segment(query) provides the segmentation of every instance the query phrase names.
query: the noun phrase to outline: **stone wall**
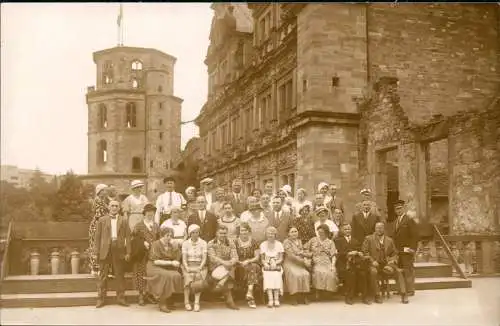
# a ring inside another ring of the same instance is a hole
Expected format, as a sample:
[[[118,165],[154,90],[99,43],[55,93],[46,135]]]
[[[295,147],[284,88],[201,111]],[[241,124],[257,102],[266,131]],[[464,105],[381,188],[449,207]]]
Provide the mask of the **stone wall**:
[[[371,80],[375,82],[382,76],[398,77],[399,81],[399,94],[404,111],[409,120],[418,124],[429,122],[433,115],[439,114],[451,116],[461,111],[467,111],[486,107],[498,91],[500,64],[498,59],[500,47],[499,42],[498,5],[493,4],[447,4],[370,4],[367,12],[368,40],[368,54]]]

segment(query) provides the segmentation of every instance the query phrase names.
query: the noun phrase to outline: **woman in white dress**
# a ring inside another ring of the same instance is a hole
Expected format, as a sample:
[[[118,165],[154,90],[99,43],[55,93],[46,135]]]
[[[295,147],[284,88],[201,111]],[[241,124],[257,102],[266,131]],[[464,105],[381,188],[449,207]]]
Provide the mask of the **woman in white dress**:
[[[183,211],[182,207],[173,206],[171,212],[171,217],[163,222],[159,229],[170,228],[174,231],[173,232],[171,242],[175,245],[180,247],[187,238],[187,226],[182,217]]]
[[[280,306],[280,297],[283,293],[283,277],[282,279],[283,270],[282,265],[284,257],[284,247],[280,241],[276,240],[277,230],[276,228],[271,226],[267,228],[266,233],[267,240],[261,243],[260,250],[263,275],[263,287],[265,292],[266,290],[268,297],[268,307],[271,308]]]
[[[305,189],[304,188],[300,188],[298,189],[297,190],[297,198],[293,203],[294,212],[295,212],[297,217],[301,216],[300,215],[299,213],[301,209],[305,206],[309,205],[310,207],[314,207],[313,206],[312,202],[306,199],[307,194]]]
[[[142,222],[144,218],[143,213],[144,206],[148,203],[148,199],[142,192],[144,188],[144,183],[139,180],[135,180],[131,182],[131,188],[132,194],[125,198],[122,204],[123,213],[128,222],[130,230],[133,231],[137,223]]]
[[[319,235],[317,230],[319,226],[324,224],[329,227],[328,228],[330,233],[327,238],[336,238],[339,232],[339,229],[335,223],[330,219],[329,220],[330,214],[330,212],[326,207],[322,206],[315,210],[315,213],[317,217],[317,221],[314,224],[314,228],[316,231],[316,236],[319,237]]]

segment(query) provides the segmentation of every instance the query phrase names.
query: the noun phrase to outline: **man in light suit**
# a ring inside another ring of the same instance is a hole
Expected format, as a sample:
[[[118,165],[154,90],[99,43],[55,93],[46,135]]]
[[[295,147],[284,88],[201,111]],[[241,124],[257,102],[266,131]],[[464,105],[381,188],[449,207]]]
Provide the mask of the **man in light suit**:
[[[334,184],[330,184],[328,189],[329,189],[325,199],[327,202],[327,206],[330,210],[332,212],[336,209],[340,209],[343,213],[345,212],[344,207],[343,201],[337,194],[337,186]]]
[[[291,213],[288,211],[284,211],[283,208],[284,203],[282,198],[275,196],[272,200],[271,204],[272,208],[272,212],[269,213],[268,217],[270,225],[274,226],[277,230],[277,238],[281,243],[287,238],[289,229],[292,219]]]
[[[97,229],[95,237],[94,252],[99,263],[100,270],[98,278],[98,296],[96,308],[100,308],[104,306],[107,289],[107,280],[109,272],[112,266],[115,275],[117,298],[117,304],[124,306],[129,306],[125,300],[125,281],[124,277],[125,271],[125,262],[129,261],[131,252],[131,243],[130,230],[127,220],[119,214],[120,208],[120,203],[113,199],[109,204],[109,214],[100,218],[97,225]]]
[[[204,198],[205,196],[206,204],[206,209],[211,212],[213,213],[214,212],[212,206],[212,205],[216,200],[215,189],[214,180],[211,178],[206,178],[202,180],[201,179],[200,185]]]
[[[181,207],[187,203],[183,195],[175,191],[175,179],[172,177],[165,177],[164,180],[166,191],[157,198],[156,203],[157,211],[156,211],[154,220],[158,225],[162,225],[164,221],[170,218],[171,214],[172,207]]]
[[[415,276],[414,263],[419,237],[417,224],[414,219],[408,216],[405,206],[405,202],[402,200],[397,200],[394,205],[394,210],[397,217],[395,223],[394,235],[393,236],[396,247],[399,252],[398,259],[398,265],[403,271],[405,282],[407,292],[409,296],[413,296],[415,292]]]
[[[237,179],[235,179],[232,183],[232,192],[227,196],[226,200],[230,202],[232,205],[234,212],[236,216],[240,217],[241,213],[245,211],[247,208],[247,197],[242,194],[241,192],[242,188],[242,184],[241,180]]]

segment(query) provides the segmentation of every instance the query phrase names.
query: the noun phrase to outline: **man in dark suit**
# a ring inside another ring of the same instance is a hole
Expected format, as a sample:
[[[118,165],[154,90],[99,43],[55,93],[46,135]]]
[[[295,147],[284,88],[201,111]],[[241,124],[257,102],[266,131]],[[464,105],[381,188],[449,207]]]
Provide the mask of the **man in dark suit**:
[[[404,279],[401,269],[397,267],[398,261],[398,252],[393,240],[384,234],[385,228],[385,224],[377,221],[374,234],[367,236],[364,241],[362,246],[362,250],[365,255],[370,258],[371,264],[369,276],[371,292],[375,295],[375,300],[378,304],[383,302],[380,294],[379,283],[379,275],[384,274],[394,279],[401,295],[401,301],[405,304],[409,303],[406,291]]]
[[[277,229],[277,238],[281,243],[287,238],[290,225],[292,219],[290,211],[286,211],[282,209],[284,204],[283,199],[277,196],[274,196],[271,203],[272,208],[272,212],[268,213],[269,224],[273,226]]]
[[[402,200],[397,200],[394,205],[394,210],[397,216],[394,227],[394,242],[399,253],[398,266],[403,270],[407,292],[411,297],[415,292],[415,280],[414,261],[418,243],[419,237],[417,224],[414,219],[408,216],[405,206],[405,202]]]
[[[94,247],[95,257],[99,262],[100,268],[98,279],[98,297],[96,307],[100,308],[104,306],[107,289],[107,279],[112,265],[116,282],[117,302],[121,306],[129,306],[125,300],[125,283],[124,274],[125,262],[130,259],[131,249],[131,243],[130,230],[127,220],[119,214],[120,208],[120,203],[115,200],[111,200],[109,204],[109,214],[102,217],[98,221]]]
[[[354,298],[359,291],[363,297],[363,302],[367,303],[367,266],[361,250],[362,243],[359,242],[351,236],[351,227],[348,223],[341,226],[341,232],[338,237],[334,240],[338,253],[337,255],[336,266],[339,277],[344,286],[345,302],[351,306],[354,302]]]
[[[215,238],[218,222],[217,217],[206,209],[207,204],[205,196],[197,196],[197,202],[198,210],[194,213],[189,216],[187,224],[188,228],[192,224],[197,224],[200,228],[200,237],[207,242]]]
[[[226,199],[228,201],[231,203],[234,211],[234,214],[239,217],[242,215],[240,214],[246,210],[247,210],[247,197],[244,196],[241,192],[242,188],[242,184],[241,180],[237,179],[235,179],[232,183],[232,190],[228,195]]]
[[[362,205],[362,211],[354,214],[351,223],[352,231],[352,235],[358,242],[363,243],[366,236],[373,234],[375,228],[375,224],[381,221],[381,217],[372,212],[372,203],[368,201],[364,201]]]

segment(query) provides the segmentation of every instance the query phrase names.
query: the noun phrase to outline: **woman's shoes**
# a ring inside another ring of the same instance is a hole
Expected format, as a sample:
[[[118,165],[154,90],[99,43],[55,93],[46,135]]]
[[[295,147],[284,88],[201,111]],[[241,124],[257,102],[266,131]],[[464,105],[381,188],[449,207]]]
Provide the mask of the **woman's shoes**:
[[[187,311],[191,311],[193,309],[190,303],[185,303],[185,310]]]
[[[165,304],[161,304],[159,308],[161,312],[168,313],[170,313],[171,312]]]
[[[200,311],[200,307],[199,303],[195,303],[194,306],[193,312],[194,310],[194,312],[198,312]]]
[[[273,306],[273,301],[269,300],[267,306],[269,308],[273,308],[274,304]]]
[[[143,294],[140,294],[138,300],[139,307],[140,306],[145,306],[145,299]]]
[[[274,307],[280,307],[280,304],[279,299],[275,299],[274,302]]]
[[[255,300],[251,299],[253,300],[248,300],[248,306],[253,309],[254,309],[258,306],[256,306]]]

